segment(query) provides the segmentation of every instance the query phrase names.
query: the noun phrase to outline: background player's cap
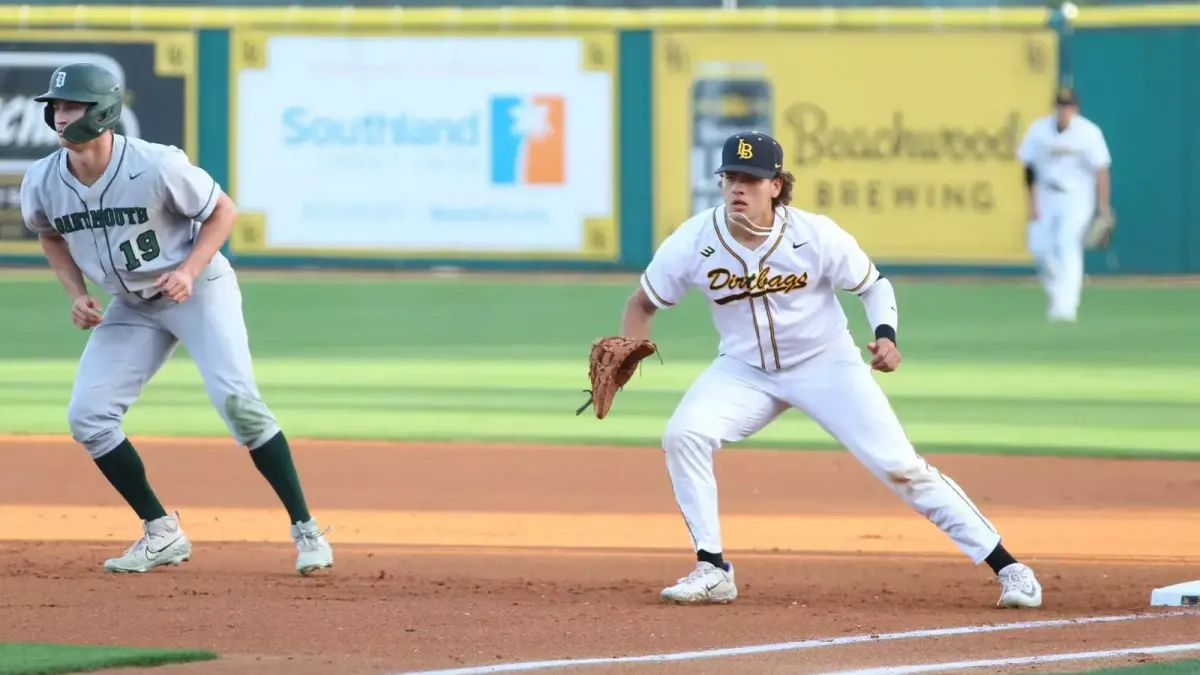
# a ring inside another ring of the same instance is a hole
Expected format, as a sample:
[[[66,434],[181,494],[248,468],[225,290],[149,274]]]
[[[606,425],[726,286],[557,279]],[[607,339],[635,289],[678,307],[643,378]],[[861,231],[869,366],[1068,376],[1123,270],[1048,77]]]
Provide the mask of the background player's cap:
[[[1065,106],[1070,105],[1075,106],[1079,106],[1079,100],[1077,94],[1073,88],[1069,87],[1062,87],[1057,91],[1055,98],[1055,105],[1060,106]]]
[[[781,145],[774,139],[768,135],[756,132],[736,134],[728,138],[724,144],[722,152],[722,163],[715,173],[720,174],[728,172],[744,173],[761,178],[774,178],[783,171],[783,151]]]

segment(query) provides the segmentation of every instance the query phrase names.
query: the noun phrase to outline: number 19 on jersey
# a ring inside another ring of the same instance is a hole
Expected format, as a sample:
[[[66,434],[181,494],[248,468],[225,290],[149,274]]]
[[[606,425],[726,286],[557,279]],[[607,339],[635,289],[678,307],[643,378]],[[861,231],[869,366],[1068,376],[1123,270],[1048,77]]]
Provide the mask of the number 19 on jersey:
[[[160,256],[161,250],[156,232],[152,230],[148,230],[138,235],[133,239],[124,241],[119,247],[125,258],[126,269],[130,271],[136,270],[145,262],[151,262]]]

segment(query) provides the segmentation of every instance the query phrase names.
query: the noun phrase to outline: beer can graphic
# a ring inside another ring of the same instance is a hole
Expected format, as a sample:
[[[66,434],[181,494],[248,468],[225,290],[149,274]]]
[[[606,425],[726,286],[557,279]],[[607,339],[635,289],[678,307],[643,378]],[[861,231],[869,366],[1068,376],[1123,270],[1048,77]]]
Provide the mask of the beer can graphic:
[[[692,213],[696,213],[720,204],[722,199],[715,170],[720,166],[722,146],[726,138],[736,133],[754,131],[771,134],[773,123],[773,105],[771,84],[767,78],[765,64],[753,62],[705,62],[697,65],[692,85],[692,138],[690,180]]]

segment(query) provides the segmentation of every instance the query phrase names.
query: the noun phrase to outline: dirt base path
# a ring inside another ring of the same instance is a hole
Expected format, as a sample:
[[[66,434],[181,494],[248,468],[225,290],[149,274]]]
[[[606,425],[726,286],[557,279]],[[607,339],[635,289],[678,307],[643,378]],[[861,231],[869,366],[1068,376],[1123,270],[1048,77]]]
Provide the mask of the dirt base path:
[[[140,536],[139,524],[75,444],[47,438],[9,438],[0,447],[0,602],[2,639],[212,649],[223,656],[216,662],[160,669],[178,675],[379,674],[454,669],[479,674],[521,662],[595,659],[579,668],[552,664],[537,672],[652,673],[826,673],[896,666],[1126,649],[1085,665],[1195,656],[1184,652],[1145,658],[1127,650],[1200,641],[1200,615],[1149,609],[1150,589],[1200,577],[1200,509],[1193,497],[1200,482],[1200,463],[1181,462],[937,456],[934,463],[960,483],[1004,534],[1009,549],[1035,566],[1045,587],[1046,608],[1024,612],[993,610],[999,587],[987,567],[973,568],[931,524],[914,514],[845,453],[730,451],[717,457],[727,554],[737,565],[741,598],[732,606],[681,608],[658,604],[657,591],[691,568],[690,540],[678,515],[658,449],[294,442],[310,504],[335,545],[336,568],[308,579],[296,576],[286,517],[245,453],[225,440],[139,441],[150,478],[169,509],[178,509],[196,549],[192,563],[139,576],[108,575],[100,564]],[[958,672],[1058,672],[1081,668],[1083,661],[1047,665],[997,665]],[[683,653],[727,648],[723,655]],[[661,655],[635,663],[621,658]]]

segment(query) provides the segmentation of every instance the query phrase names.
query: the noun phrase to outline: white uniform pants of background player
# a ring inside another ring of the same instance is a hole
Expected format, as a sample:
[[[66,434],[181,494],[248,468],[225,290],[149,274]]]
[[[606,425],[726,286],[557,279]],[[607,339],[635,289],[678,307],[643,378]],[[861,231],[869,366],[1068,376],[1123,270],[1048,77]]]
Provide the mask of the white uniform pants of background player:
[[[1048,317],[1072,320],[1076,318],[1081,299],[1084,276],[1084,255],[1083,238],[1089,224],[1095,213],[1095,198],[1091,195],[1057,191],[1043,187],[1037,191],[1038,220],[1028,226],[1028,249],[1038,264],[1040,278],[1048,300]]]
[[[787,371],[765,371],[729,357],[718,357],[687,391],[668,423],[663,446],[675,495],[693,540],[695,551],[723,552],[718,510],[718,490],[713,468],[713,454],[725,442],[738,442],[761,430],[791,406],[806,414],[852,453],[872,473],[912,507],[948,535],[957,547],[978,566],[1000,543],[999,533],[951,479],[944,476],[915,452],[886,397],[855,347],[837,347]]]

